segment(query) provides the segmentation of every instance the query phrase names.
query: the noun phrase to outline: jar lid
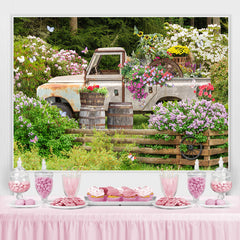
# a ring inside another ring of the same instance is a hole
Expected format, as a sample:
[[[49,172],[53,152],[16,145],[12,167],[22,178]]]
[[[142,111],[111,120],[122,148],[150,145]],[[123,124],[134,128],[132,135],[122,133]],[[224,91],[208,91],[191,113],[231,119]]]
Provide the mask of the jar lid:
[[[10,175],[12,176],[10,177],[22,177],[28,175],[28,174],[24,168],[22,166],[22,162],[20,156],[17,162],[17,167],[13,169]]]
[[[203,171],[199,170],[199,161],[197,158],[195,161],[194,170],[187,173],[189,177],[196,176],[200,176],[205,177],[206,175],[207,174]]]
[[[42,169],[39,171],[35,172],[35,176],[45,175],[47,176],[51,176],[54,174],[52,172],[47,170],[46,163],[45,159],[42,159]]]
[[[215,172],[218,173],[228,173],[229,172],[228,169],[223,166],[223,164],[224,162],[222,157],[221,156],[219,162],[219,166],[220,167],[216,168]]]

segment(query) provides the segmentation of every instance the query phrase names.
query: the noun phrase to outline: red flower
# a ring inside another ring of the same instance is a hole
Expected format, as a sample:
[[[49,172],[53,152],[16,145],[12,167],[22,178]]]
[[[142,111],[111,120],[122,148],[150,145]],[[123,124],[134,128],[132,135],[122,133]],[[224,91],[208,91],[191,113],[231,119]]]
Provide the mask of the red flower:
[[[204,95],[207,96],[208,94],[208,92],[204,92]]]
[[[212,98],[212,101],[215,101],[215,98]]]
[[[201,97],[203,92],[201,90],[199,93],[200,98]]]
[[[91,91],[93,91],[94,87],[93,86],[89,86],[87,89]]]
[[[99,88],[99,85],[94,85],[93,88]]]
[[[210,94],[207,96],[210,98],[212,98],[212,95]]]
[[[196,93],[196,90],[194,90],[194,93]]]

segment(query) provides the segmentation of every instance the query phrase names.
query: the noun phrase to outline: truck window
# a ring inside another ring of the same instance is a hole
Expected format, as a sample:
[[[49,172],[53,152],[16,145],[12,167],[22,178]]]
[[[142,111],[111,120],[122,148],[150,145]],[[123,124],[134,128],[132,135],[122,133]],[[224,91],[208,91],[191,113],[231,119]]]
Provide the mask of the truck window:
[[[120,55],[102,55],[100,58],[97,68],[99,74],[107,75],[105,74],[120,74],[120,70],[118,64],[119,66],[120,60]]]

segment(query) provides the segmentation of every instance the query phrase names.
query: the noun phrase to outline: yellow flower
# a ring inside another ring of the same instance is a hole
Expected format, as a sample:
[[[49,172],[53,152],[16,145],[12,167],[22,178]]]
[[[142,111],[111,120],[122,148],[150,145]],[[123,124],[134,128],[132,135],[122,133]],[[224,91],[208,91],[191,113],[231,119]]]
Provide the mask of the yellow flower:
[[[141,31],[136,35],[139,37],[143,36],[143,32]]]
[[[145,35],[144,38],[146,40],[150,39],[152,38],[148,35]]]
[[[157,35],[156,34],[153,38],[153,40],[156,40],[157,39]]]
[[[174,46],[166,50],[169,52],[173,54],[174,55],[180,56],[181,55],[188,55],[190,52],[189,48],[186,46],[176,45],[178,46]]]

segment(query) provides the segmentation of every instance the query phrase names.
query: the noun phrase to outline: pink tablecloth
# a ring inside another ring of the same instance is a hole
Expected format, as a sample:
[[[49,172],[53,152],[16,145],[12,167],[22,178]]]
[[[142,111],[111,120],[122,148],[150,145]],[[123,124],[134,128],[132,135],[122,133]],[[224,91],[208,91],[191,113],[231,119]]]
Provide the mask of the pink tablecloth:
[[[89,206],[85,208],[72,210],[62,210],[45,207],[26,209],[9,208],[8,204],[13,198],[0,198],[0,239],[3,240],[104,240],[201,240],[240,240],[240,203],[239,198],[228,197],[228,200],[233,203],[232,207],[223,209],[193,208],[174,210],[168,210],[156,208],[152,206],[116,206],[97,206]]]

